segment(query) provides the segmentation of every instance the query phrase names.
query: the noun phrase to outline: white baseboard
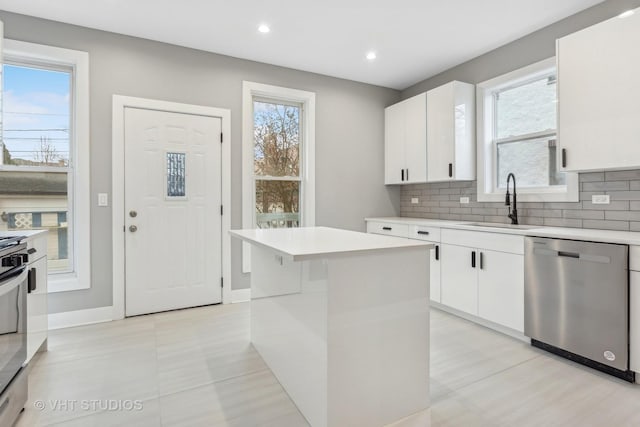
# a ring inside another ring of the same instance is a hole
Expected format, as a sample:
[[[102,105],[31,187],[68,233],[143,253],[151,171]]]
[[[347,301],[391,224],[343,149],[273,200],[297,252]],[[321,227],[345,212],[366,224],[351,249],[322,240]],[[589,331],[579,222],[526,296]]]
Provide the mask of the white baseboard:
[[[239,289],[237,290],[232,290],[231,301],[233,303],[246,302],[251,300],[251,289]]]
[[[109,306],[105,307],[65,312],[48,314],[49,330],[59,329],[90,324],[113,321],[113,307]]]

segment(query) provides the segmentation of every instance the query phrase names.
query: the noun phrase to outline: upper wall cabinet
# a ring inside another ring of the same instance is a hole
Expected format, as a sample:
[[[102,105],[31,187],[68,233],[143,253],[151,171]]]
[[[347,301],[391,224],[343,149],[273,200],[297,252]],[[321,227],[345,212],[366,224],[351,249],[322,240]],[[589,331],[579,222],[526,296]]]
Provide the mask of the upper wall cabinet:
[[[475,165],[475,85],[454,81],[447,84],[431,90],[427,92],[427,181],[432,182],[458,180],[474,180],[476,176]]]
[[[426,94],[424,93],[385,108],[385,184],[405,184],[426,182],[427,174],[427,140],[426,121],[427,107]]]
[[[640,48],[640,9],[636,9],[635,14],[627,13],[559,39],[557,43],[558,77],[558,143],[561,150],[559,158],[560,169],[564,171],[583,171],[609,169],[624,169],[640,167]]]

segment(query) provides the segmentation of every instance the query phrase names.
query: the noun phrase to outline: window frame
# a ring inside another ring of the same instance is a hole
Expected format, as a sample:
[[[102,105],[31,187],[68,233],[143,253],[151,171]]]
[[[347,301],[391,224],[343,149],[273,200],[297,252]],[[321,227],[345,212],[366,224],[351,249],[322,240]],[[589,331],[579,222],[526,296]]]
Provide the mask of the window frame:
[[[298,178],[300,182],[300,227],[310,227],[315,225],[315,93],[301,90],[264,84],[248,81],[243,81],[243,100],[242,121],[243,137],[242,208],[243,228],[248,229],[255,228],[255,183],[256,177],[254,171],[254,128],[253,105],[254,100],[281,103],[301,107],[300,127],[302,146],[300,152],[300,173]],[[250,273],[250,246],[243,242],[242,273]],[[276,179],[296,180],[295,177],[279,177]]]
[[[7,63],[15,65],[36,66],[46,70],[48,65],[53,70],[63,68],[71,71],[71,102],[69,166],[65,168],[55,167],[29,167],[3,166],[3,170],[38,171],[47,171],[60,172],[64,168],[68,174],[68,208],[67,219],[71,233],[69,243],[72,271],[64,273],[52,273],[48,275],[48,292],[51,293],[86,289],[90,288],[91,269],[90,264],[90,166],[89,97],[89,54],[86,52],[14,40],[4,39],[3,55]]]
[[[497,144],[512,139],[518,141],[530,139],[534,136],[541,137],[555,135],[557,140],[557,124],[554,132],[545,131],[520,135],[516,138],[502,138],[498,141],[496,133],[497,124],[495,96],[496,92],[519,86],[539,79],[550,74],[553,70],[557,69],[556,58],[552,57],[494,78],[478,84],[476,89],[477,115],[477,197],[479,202],[504,202],[504,189],[500,189],[497,180],[498,171],[497,166]],[[542,187],[518,187],[518,200],[524,202],[577,202],[579,198],[578,173],[566,173],[566,185],[558,185]]]

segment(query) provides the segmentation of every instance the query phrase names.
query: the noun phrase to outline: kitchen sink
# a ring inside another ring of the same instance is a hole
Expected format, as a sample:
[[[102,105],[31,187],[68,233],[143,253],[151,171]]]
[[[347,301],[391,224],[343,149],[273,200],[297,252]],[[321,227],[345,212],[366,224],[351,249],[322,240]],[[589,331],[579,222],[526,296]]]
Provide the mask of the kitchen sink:
[[[523,225],[517,224],[518,225],[508,224],[478,222],[476,223],[466,224],[470,226],[485,227],[495,228],[510,229],[514,229],[527,230],[539,228],[542,226],[527,225]]]

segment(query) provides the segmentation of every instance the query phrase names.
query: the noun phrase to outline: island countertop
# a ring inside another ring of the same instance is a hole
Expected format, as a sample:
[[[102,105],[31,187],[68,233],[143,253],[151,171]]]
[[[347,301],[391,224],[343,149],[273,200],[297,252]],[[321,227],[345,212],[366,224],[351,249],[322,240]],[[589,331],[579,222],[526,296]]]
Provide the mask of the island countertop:
[[[427,242],[387,236],[357,232],[326,227],[303,227],[301,228],[262,229],[231,230],[230,234],[249,243],[271,249],[287,259],[297,261],[346,254],[356,254],[365,252],[391,249],[414,248],[429,248],[434,245]]]

